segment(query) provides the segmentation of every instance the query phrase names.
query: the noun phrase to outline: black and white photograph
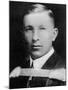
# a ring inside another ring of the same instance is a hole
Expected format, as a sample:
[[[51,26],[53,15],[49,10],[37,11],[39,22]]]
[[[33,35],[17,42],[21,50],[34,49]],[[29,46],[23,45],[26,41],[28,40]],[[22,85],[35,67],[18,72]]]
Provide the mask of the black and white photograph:
[[[66,4],[47,3],[35,2],[16,1],[9,1],[9,87],[10,89],[29,88],[49,87],[58,86],[66,86]]]

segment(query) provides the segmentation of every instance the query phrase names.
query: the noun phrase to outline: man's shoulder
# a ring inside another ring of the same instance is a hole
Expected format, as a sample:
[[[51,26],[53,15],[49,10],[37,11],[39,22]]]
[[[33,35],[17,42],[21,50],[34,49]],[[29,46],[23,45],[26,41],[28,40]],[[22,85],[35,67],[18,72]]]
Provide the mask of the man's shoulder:
[[[55,55],[56,63],[55,68],[66,68],[66,60],[60,56],[56,53]]]
[[[19,88],[25,88],[26,86],[26,82],[27,84],[28,77],[23,76],[23,77],[20,75],[22,70],[23,69],[19,66],[18,66],[12,70],[9,76],[10,77],[9,80],[9,88],[12,89],[16,88],[14,89]]]
[[[43,65],[42,69],[51,69],[64,68],[66,67],[66,60],[62,58],[61,59],[61,55],[60,57],[55,51],[49,58],[45,64]]]
[[[59,55],[58,55],[56,51],[55,51],[53,55],[51,57],[51,62],[54,62],[55,66],[54,67],[55,69],[60,68],[65,68],[66,66],[66,60]]]

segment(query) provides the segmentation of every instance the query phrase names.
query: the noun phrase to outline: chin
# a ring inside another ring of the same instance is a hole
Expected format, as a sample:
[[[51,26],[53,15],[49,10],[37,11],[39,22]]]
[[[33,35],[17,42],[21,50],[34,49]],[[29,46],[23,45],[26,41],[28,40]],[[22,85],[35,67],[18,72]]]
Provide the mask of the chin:
[[[41,52],[32,52],[31,54],[34,59],[35,59],[39,58],[43,56]]]

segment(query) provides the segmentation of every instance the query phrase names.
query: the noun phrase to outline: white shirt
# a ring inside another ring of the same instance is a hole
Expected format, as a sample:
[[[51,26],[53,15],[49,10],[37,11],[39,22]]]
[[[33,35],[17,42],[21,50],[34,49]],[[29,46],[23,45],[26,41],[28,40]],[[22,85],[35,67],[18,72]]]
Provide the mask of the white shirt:
[[[36,69],[41,69],[44,64],[45,62],[46,64],[46,62],[49,58],[54,52],[54,48],[50,48],[52,49],[45,55],[35,60],[32,59],[30,55],[30,67],[33,61],[33,68]]]

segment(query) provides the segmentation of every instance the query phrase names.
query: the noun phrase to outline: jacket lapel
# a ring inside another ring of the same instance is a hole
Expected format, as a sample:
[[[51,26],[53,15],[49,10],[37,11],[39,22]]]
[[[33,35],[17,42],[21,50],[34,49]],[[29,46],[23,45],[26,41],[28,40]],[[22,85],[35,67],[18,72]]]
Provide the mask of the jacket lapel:
[[[56,64],[58,60],[58,58],[56,53],[55,51],[52,55],[42,67],[42,69],[54,69]]]

